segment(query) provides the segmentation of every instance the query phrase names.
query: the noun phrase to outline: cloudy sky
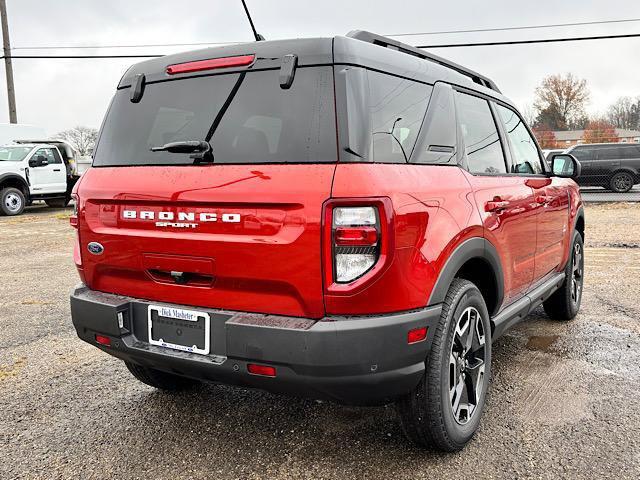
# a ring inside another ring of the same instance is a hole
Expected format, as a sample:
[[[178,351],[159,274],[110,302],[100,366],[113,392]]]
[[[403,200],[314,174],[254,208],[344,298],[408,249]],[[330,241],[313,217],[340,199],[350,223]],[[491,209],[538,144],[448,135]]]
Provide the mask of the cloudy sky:
[[[240,0],[11,0],[7,0],[13,54],[163,54],[192,49],[187,47],[28,50],[24,47],[42,47],[250,41],[252,37]],[[389,1],[373,0],[328,0],[309,2],[298,0],[248,0],[258,31],[268,39],[338,35],[357,28],[387,34],[640,18],[640,3],[636,0],[613,0],[586,2],[582,0],[527,1],[485,0],[440,2],[420,0]],[[484,73],[496,81],[502,91],[522,108],[533,101],[533,90],[545,75],[569,72],[587,80],[592,93],[588,110],[592,113],[601,112],[620,95],[640,96],[640,42],[639,38],[536,45],[437,49],[433,52]],[[49,135],[76,125],[99,126],[115,87],[122,74],[135,59],[50,60],[14,59],[14,68],[19,122],[43,126]],[[428,44],[630,33],[640,32],[640,22],[630,23],[503,32],[411,36],[401,40],[415,44]],[[0,73],[0,123],[8,121],[4,75]]]

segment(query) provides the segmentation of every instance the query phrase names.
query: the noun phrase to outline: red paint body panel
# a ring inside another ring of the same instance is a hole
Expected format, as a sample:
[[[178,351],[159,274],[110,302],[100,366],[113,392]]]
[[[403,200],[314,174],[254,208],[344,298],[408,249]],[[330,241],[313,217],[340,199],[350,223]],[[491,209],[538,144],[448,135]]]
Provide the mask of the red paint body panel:
[[[230,165],[96,168],[87,171],[77,189],[80,198],[79,221],[79,243],[73,255],[82,279],[94,290],[165,302],[224,309],[315,318],[327,315],[361,315],[397,312],[426,307],[439,274],[454,250],[466,239],[483,236],[496,247],[504,269],[504,305],[512,303],[544,277],[565,265],[572,227],[581,201],[574,181],[556,178],[528,180],[525,176],[475,176],[456,166],[381,164],[314,164],[310,165]],[[372,270],[350,284],[334,284],[332,278],[330,212],[335,205],[377,205],[382,217],[380,260]],[[155,226],[160,215],[215,215],[218,221],[200,223],[196,229]],[[186,286],[174,283],[171,271],[186,272],[195,279]],[[91,255],[87,249],[88,242],[99,242],[105,247],[102,255]],[[240,215],[241,221],[222,222],[223,215]],[[136,211],[139,217],[125,218],[124,211]],[[155,221],[140,218],[140,211],[154,216]]]
[[[458,167],[424,165],[374,164],[339,164],[336,171],[332,193],[333,199],[384,197],[389,199],[388,208],[392,209],[394,240],[393,250],[389,252],[387,268],[375,274],[363,288],[335,290],[328,288],[325,298],[327,314],[360,314],[393,312],[421,308],[426,305],[440,270],[451,252],[459,243],[473,236],[482,236],[482,230],[474,214],[474,204],[469,184]]]
[[[86,171],[78,191],[80,199],[80,239],[83,271],[87,285],[92,289],[150,300],[224,309],[318,318],[324,315],[321,254],[321,216],[323,203],[329,197],[335,164],[313,164],[309,165],[230,165],[95,168]],[[124,218],[123,211],[152,212],[156,220],[162,211],[175,215],[188,213],[217,215],[217,222],[200,222],[196,229],[157,227],[154,220]],[[171,270],[213,276],[213,285],[179,285],[165,281]],[[105,246],[103,255],[91,255],[85,246],[95,241]],[[219,220],[226,214],[240,214],[242,221],[238,223],[225,223]],[[164,274],[155,274],[149,270],[162,270]]]

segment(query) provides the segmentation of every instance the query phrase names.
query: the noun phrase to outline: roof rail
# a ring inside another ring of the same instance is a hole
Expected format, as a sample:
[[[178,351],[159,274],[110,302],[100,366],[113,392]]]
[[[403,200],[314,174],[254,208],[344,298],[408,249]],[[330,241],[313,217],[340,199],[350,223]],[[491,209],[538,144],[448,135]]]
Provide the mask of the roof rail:
[[[501,93],[496,84],[488,78],[474,71],[448,60],[410,45],[386,37],[362,30],[353,30],[347,34],[347,37],[373,44],[398,51],[433,62],[454,70],[466,76],[470,77],[472,81],[495,91]]]

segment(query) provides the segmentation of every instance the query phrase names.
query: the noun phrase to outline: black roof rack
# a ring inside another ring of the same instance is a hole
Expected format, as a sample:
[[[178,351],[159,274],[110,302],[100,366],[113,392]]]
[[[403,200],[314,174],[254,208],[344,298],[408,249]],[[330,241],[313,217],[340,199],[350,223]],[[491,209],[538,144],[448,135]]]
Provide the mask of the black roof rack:
[[[404,53],[430,61],[454,70],[462,74],[471,78],[474,82],[500,93],[500,91],[494,82],[488,78],[474,71],[446,59],[407,44],[379,35],[367,31],[359,30],[353,30],[347,34],[347,37],[359,40],[395,50]]]

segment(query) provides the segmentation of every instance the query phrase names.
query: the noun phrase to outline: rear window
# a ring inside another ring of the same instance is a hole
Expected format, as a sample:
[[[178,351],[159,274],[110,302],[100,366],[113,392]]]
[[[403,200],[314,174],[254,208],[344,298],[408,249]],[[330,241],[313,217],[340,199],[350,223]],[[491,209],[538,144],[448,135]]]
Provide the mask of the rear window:
[[[165,152],[150,152],[151,148],[178,141],[202,141],[214,130],[210,139],[215,163],[255,164],[260,163],[299,163],[336,162],[337,156],[332,67],[310,67],[297,69],[294,82],[289,89],[282,89],[279,84],[279,72],[274,70],[247,72],[243,79],[240,74],[217,75],[168,81],[146,85],[143,97],[139,103],[130,102],[130,88],[117,91],[106,118],[94,158],[94,166],[161,165],[192,164],[194,160],[189,155]],[[216,116],[223,111],[219,124],[215,126]],[[225,112],[223,106],[230,101]],[[234,85],[238,92],[233,95]]]

